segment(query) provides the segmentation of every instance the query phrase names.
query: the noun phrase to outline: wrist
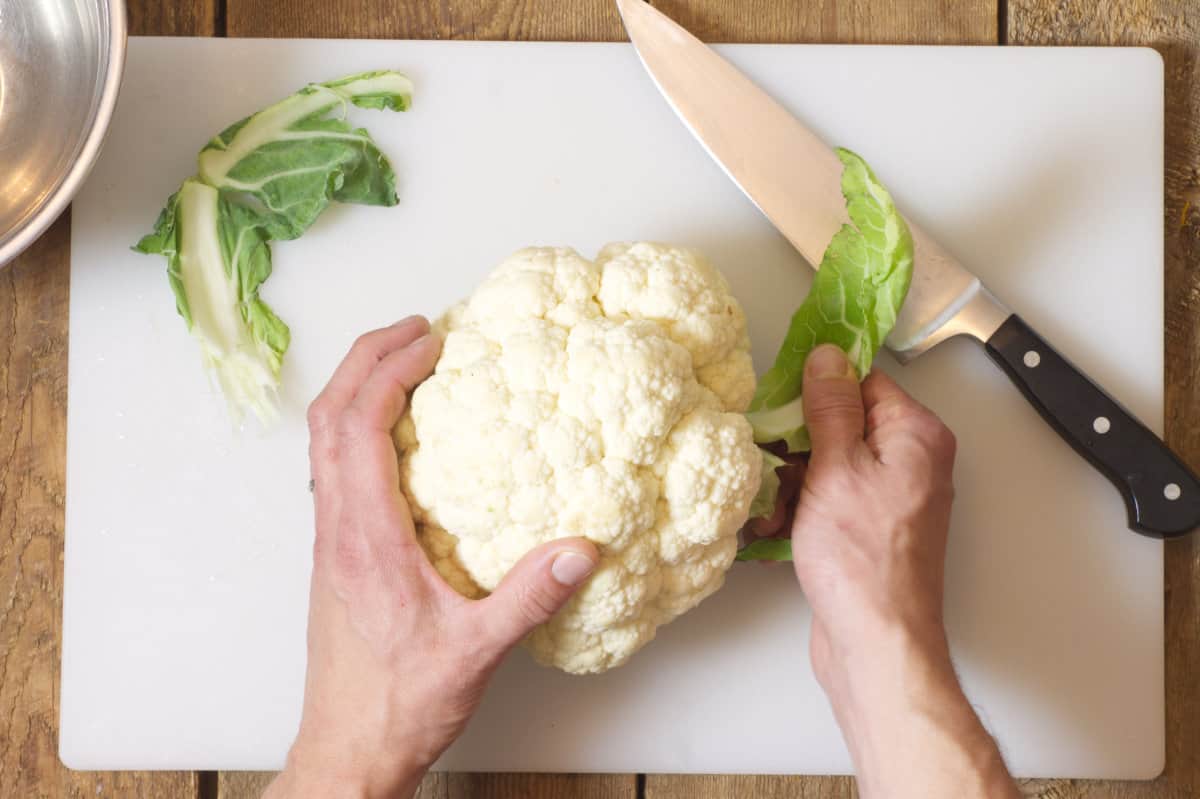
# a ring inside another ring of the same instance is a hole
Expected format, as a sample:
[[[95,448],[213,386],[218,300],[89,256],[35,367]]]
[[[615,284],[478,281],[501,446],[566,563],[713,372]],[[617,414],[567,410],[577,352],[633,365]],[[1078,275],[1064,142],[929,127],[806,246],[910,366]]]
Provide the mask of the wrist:
[[[812,648],[814,674],[836,708],[843,707],[849,710],[864,707],[873,709],[894,705],[910,706],[930,694],[961,693],[953,667],[944,628],[937,622],[905,623],[894,620],[878,620],[860,625],[853,631],[831,632],[825,627],[813,635]]]
[[[312,748],[298,740],[289,753],[285,766],[265,796],[269,799],[306,799],[310,797],[325,799],[410,799],[416,792],[427,767],[412,763],[359,756],[338,756],[321,748]]]
[[[995,743],[983,727],[962,690],[952,664],[944,630],[940,622],[903,623],[891,621],[863,635],[826,642],[827,652],[819,667],[814,639],[814,670],[828,697],[852,755],[863,797],[1015,796],[1013,785]]]
[[[919,677],[919,682],[943,679],[948,676],[956,682],[944,627],[940,618],[934,614],[901,613],[892,608],[876,610],[857,609],[852,613],[840,607],[836,623],[826,622],[823,617],[814,618],[811,652],[815,676],[826,691],[859,693],[908,672],[909,679]]]

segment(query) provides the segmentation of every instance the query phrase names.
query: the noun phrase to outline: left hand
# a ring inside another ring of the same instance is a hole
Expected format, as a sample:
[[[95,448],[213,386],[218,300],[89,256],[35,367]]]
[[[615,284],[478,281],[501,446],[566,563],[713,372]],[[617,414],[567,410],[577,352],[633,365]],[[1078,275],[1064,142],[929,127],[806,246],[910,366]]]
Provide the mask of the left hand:
[[[425,319],[415,317],[360,337],[309,411],[316,525],[308,629],[308,661],[302,722],[285,769],[267,791],[267,796],[374,797],[412,796],[424,772],[462,731],[481,699],[488,681],[506,653],[536,626],[550,619],[594,568],[599,554],[585,538],[554,540],[526,555],[486,600],[468,600],[449,587],[431,565],[416,538],[412,516],[400,490],[398,464],[391,433],[414,387],[431,373],[441,347]]]

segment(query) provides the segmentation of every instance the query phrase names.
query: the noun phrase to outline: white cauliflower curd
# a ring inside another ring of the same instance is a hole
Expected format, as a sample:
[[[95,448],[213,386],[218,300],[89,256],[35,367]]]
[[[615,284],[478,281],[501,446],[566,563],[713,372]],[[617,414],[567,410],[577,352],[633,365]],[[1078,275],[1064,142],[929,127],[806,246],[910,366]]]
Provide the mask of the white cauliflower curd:
[[[574,673],[595,673],[620,665],[655,636],[657,628],[687,611],[721,587],[762,476],[763,460],[744,415],[756,388],[744,315],[722,275],[698,253],[657,243],[608,244],[592,262],[569,249],[528,248],[502,262],[466,301],[450,310],[436,325],[445,342],[435,373],[414,391],[410,408],[395,430],[404,492],[411,503],[421,543],[440,573],[460,593],[477,598],[492,590],[522,555],[548,540],[579,535],[594,541],[603,556],[595,572],[564,608],[525,641],[538,661]]]

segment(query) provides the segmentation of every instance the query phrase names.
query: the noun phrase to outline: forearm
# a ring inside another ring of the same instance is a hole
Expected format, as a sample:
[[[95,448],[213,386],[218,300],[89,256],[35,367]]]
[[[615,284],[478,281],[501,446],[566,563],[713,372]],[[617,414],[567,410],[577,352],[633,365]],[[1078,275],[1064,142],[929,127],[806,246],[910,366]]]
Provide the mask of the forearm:
[[[346,768],[300,756],[294,747],[285,766],[264,792],[263,799],[381,799],[409,799],[415,795],[426,770],[415,766],[388,770],[387,774],[371,775],[369,766],[358,768]]]
[[[916,632],[893,628],[875,638],[870,651],[834,650],[820,676],[852,754],[862,795],[866,799],[916,797],[927,799],[974,797],[1020,797],[993,739],[983,727],[958,684],[941,629]]]

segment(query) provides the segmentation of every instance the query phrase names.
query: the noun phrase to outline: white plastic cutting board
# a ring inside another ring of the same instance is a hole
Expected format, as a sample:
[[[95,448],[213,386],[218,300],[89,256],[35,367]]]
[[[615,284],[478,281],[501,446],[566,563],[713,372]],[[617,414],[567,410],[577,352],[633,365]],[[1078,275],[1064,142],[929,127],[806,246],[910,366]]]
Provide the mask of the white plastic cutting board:
[[[357,333],[418,311],[436,315],[514,248],[533,243],[570,244],[591,255],[607,240],[651,238],[701,247],[725,271],[748,313],[758,366],[766,364],[810,278],[803,263],[674,119],[627,45],[133,39],[126,82],[104,155],[75,204],[73,218],[61,755],[76,768],[278,768],[300,711],[311,531],[303,410]],[[907,212],[1155,429],[1162,416],[1162,67],[1152,50],[740,46],[723,51],[825,137],[865,154]],[[906,368],[883,364],[959,433],[958,493],[948,565],[947,612],[954,654],[971,700],[1021,775],[1146,778],[1160,771],[1164,754],[1162,547],[1126,531],[1118,495],[1051,433],[977,346],[956,340]],[[538,667],[520,650],[502,667],[478,716],[440,765],[457,770],[846,773],[849,758],[807,660],[809,611],[788,569],[737,564],[725,589],[670,627],[628,665],[605,676],[577,678]],[[284,367],[283,423],[271,431],[233,429],[174,307],[161,260],[130,252],[211,133],[310,81],[383,66],[407,70],[417,85],[414,109],[405,115],[355,111],[391,156],[400,177],[401,206],[393,209],[334,208],[299,242],[275,245],[275,272],[263,292],[295,336]]]

